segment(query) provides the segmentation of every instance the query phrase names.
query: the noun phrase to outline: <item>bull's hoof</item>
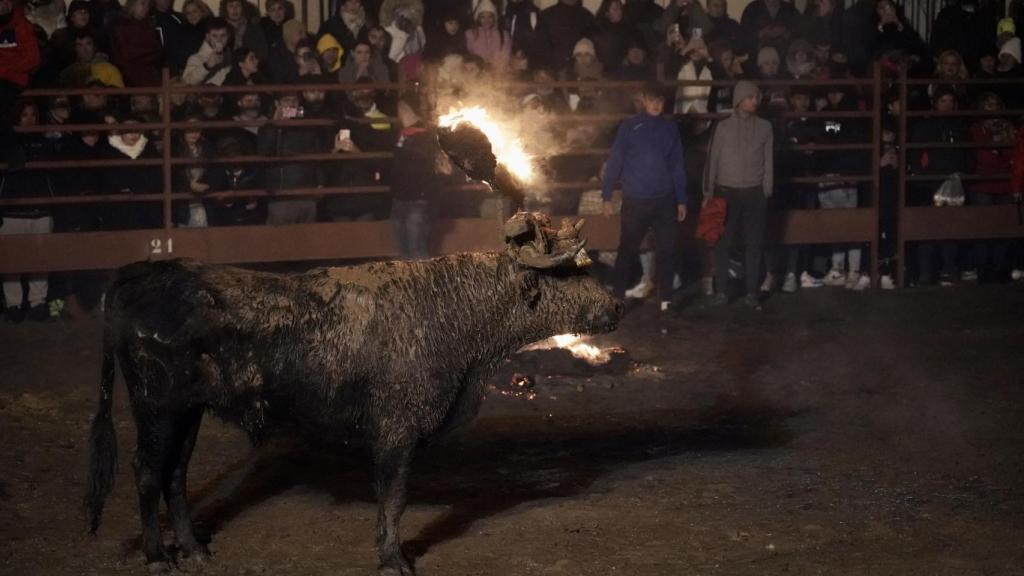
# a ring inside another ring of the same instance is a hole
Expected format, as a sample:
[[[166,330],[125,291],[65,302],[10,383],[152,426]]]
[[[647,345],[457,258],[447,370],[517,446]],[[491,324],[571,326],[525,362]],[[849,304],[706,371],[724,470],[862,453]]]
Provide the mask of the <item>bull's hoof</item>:
[[[211,561],[209,554],[205,552],[197,552],[181,558],[177,561],[177,568],[183,572],[190,573],[201,572]]]
[[[172,563],[168,560],[156,560],[158,561],[147,562],[146,566],[149,573],[152,574],[166,574],[171,572],[173,568]]]
[[[411,565],[405,560],[401,558],[389,560],[378,568],[378,576],[415,576],[415,571]]]

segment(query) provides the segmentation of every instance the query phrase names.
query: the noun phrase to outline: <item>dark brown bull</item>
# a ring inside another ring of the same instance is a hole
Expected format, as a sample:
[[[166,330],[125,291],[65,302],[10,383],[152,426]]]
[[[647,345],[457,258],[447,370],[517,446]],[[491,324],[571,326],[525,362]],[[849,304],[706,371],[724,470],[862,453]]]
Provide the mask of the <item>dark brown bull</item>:
[[[121,269],[107,294],[101,396],[91,435],[92,452],[87,499],[92,531],[97,530],[104,503],[112,488],[117,451],[110,409],[116,361],[121,365],[139,437],[134,464],[143,530],[143,550],[150,566],[171,567],[161,541],[158,512],[161,493],[167,501],[178,546],[184,556],[204,560],[208,553],[194,536],[186,498],[186,471],[204,411],[241,425],[254,440],[279,427],[322,438],[364,437],[373,453],[379,509],[377,543],[383,573],[410,575],[415,573],[401,551],[398,524],[406,502],[406,483],[415,445],[476,415],[485,381],[503,359],[527,343],[563,333],[590,333],[614,330],[622,306],[585,272],[586,259],[576,225],[553,231],[542,216],[520,213],[505,226],[509,243],[506,252],[462,254],[415,262],[386,262],[352,267],[319,269],[300,275],[277,275],[181,260],[133,264]]]

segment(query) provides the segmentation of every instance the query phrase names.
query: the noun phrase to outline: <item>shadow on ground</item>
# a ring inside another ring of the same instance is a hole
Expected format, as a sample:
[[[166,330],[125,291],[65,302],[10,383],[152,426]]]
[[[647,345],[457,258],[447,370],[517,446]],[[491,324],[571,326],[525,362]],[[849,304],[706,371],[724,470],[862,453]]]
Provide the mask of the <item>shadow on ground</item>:
[[[475,522],[534,501],[575,496],[590,489],[597,480],[636,464],[698,452],[724,452],[778,447],[791,441],[791,432],[784,422],[790,415],[769,404],[722,395],[701,414],[670,412],[644,416],[644,422],[624,426],[590,421],[580,427],[539,423],[536,419],[512,422],[498,419],[484,420],[448,439],[422,447],[417,455],[410,484],[409,504],[443,505],[449,509],[404,544],[405,551],[412,559],[425,555],[433,546],[462,536]],[[293,487],[304,486],[331,494],[336,503],[373,502],[372,473],[365,450],[352,446],[329,449],[313,449],[293,440],[282,440],[255,451],[251,457],[237,464],[197,491],[194,516],[199,533],[212,536],[241,513]]]

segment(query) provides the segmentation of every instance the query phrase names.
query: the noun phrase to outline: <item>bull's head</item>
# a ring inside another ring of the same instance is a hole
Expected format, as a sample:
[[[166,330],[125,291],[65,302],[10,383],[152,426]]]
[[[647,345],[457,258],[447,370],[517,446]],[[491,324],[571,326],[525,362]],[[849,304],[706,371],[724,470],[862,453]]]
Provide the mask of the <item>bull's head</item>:
[[[538,321],[554,334],[569,333],[594,333],[610,331],[616,327],[622,311],[622,303],[610,294],[587,272],[591,262],[584,248],[586,241],[580,234],[583,224],[582,220],[572,223],[566,220],[559,229],[554,229],[548,217],[541,213],[519,212],[505,223],[505,233],[508,251],[522,271],[519,275],[528,302]]]

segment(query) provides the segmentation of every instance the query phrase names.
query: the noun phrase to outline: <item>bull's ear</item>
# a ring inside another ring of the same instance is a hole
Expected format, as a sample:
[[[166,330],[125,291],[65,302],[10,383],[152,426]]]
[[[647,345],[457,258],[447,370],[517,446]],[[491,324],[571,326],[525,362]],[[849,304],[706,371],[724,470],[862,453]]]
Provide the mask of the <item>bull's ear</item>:
[[[539,300],[540,296],[538,273],[531,270],[524,270],[517,273],[515,281],[519,290],[521,300],[526,303],[529,307],[533,308]]]

